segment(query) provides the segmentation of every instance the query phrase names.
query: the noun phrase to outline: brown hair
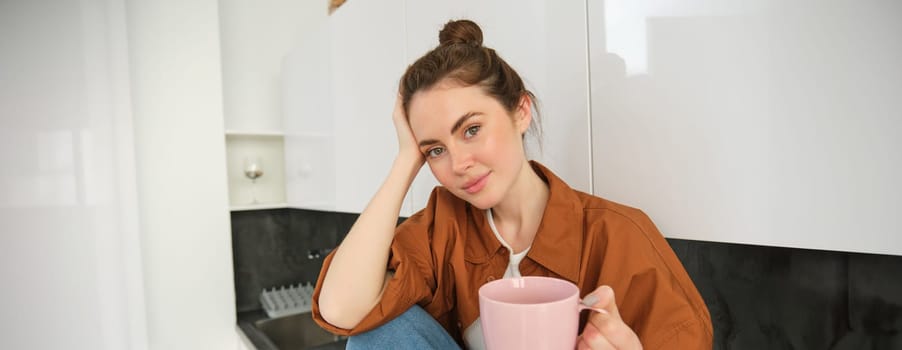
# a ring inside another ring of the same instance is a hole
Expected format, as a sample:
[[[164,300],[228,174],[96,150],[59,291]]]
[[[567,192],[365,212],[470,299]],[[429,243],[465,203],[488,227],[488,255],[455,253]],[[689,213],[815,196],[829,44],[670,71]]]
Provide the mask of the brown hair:
[[[529,97],[533,108],[533,120],[530,127],[536,134],[541,133],[538,124],[538,102],[534,94],[526,89],[520,75],[512,68],[492,49],[482,46],[483,36],[480,27],[470,20],[453,20],[446,23],[439,33],[439,46],[430,51],[410,65],[400,80],[399,90],[405,112],[409,111],[409,104],[412,97],[418,91],[426,90],[447,79],[451,80],[464,86],[480,86],[487,95],[494,98],[509,112],[513,112],[524,95]]]

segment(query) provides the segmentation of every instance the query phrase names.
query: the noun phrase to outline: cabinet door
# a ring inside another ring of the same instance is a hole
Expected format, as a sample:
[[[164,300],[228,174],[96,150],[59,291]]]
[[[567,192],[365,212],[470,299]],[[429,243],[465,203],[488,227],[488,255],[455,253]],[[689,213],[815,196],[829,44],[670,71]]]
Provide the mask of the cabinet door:
[[[320,25],[303,35],[299,44],[283,59],[282,72],[282,109],[284,134],[285,186],[287,203],[290,207],[323,210],[335,210],[335,174],[336,170],[334,138],[334,116],[332,102],[331,36],[328,25],[324,20]]]
[[[580,2],[557,2],[537,0],[521,1],[440,1],[407,0],[406,4],[406,61],[410,63],[438,45],[438,31],[451,19],[468,18],[479,24],[483,31],[485,45],[494,49],[521,75],[530,90],[539,98],[544,136],[540,145],[528,138],[528,155],[549,167],[576,189],[590,192],[591,162],[589,136],[586,24],[584,4]],[[438,183],[425,167],[414,183],[410,194],[409,211],[413,212],[424,206],[432,189]]]
[[[329,20],[331,35],[331,69],[332,109],[334,125],[335,201],[335,210],[345,212],[361,212],[379,187],[388,173],[397,152],[397,142],[391,116],[397,94],[398,81],[406,66],[404,56],[404,29],[403,4],[401,0],[386,1],[350,1],[333,13]]]
[[[345,212],[361,212],[387,175],[397,150],[397,143],[391,119],[399,78],[405,68],[402,1],[356,1],[347,3],[322,22],[321,26],[304,34],[299,46],[289,54],[283,65],[283,106],[285,133],[286,187],[288,204],[293,207]]]
[[[898,3],[871,1],[856,2],[772,1],[663,2],[646,0],[589,0],[589,11],[592,69],[595,183],[600,195],[644,209],[667,237],[775,246],[902,255],[901,215],[902,205],[902,162],[897,150],[902,149],[902,92],[902,45]]]

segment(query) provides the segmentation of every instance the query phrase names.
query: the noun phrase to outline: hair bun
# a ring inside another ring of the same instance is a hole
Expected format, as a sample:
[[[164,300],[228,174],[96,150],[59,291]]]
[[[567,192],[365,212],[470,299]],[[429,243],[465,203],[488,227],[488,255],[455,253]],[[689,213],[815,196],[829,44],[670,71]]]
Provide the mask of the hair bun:
[[[440,45],[467,44],[478,47],[482,46],[483,38],[482,32],[480,28],[475,22],[468,20],[453,20],[446,23],[444,27],[439,34],[439,39]]]

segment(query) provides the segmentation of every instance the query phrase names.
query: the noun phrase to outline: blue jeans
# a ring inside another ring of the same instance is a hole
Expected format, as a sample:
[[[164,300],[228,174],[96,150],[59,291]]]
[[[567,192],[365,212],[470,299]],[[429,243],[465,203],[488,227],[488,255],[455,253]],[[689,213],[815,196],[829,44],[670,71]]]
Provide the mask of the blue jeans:
[[[418,305],[414,305],[402,315],[375,329],[348,338],[346,350],[369,349],[396,349],[400,350],[409,349],[413,350],[426,349],[461,349],[458,345],[439,323]]]

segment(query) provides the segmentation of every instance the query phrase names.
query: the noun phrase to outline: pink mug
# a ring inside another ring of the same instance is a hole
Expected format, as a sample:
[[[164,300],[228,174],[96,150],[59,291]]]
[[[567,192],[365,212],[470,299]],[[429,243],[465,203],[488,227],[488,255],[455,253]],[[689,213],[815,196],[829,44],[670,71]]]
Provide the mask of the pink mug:
[[[578,287],[569,281],[550,277],[531,277],[500,279],[485,284],[478,290],[481,325],[487,349],[574,349],[577,341],[579,315],[582,310],[588,309],[606,314],[606,311],[582,305],[580,300]]]

